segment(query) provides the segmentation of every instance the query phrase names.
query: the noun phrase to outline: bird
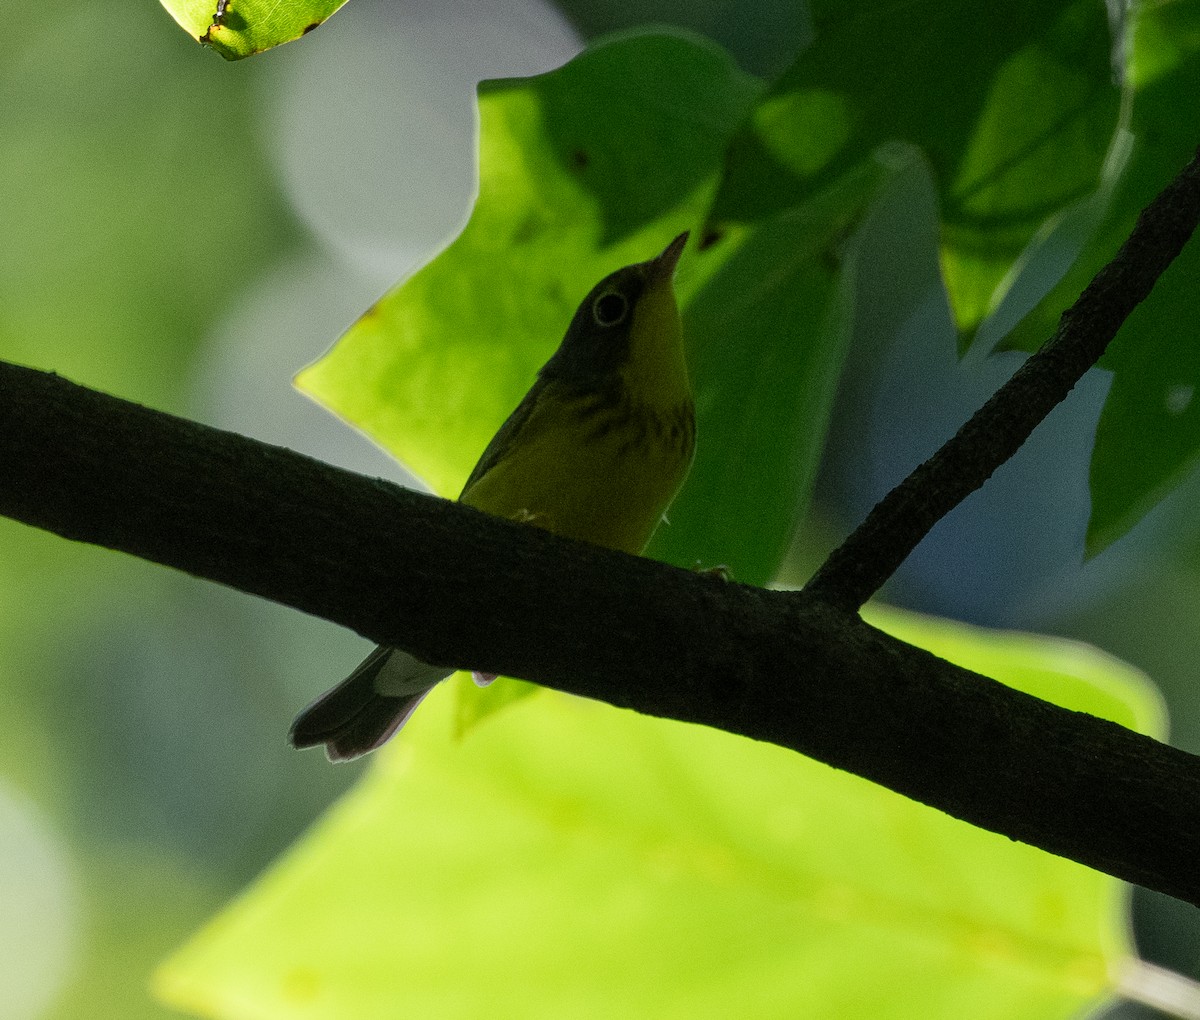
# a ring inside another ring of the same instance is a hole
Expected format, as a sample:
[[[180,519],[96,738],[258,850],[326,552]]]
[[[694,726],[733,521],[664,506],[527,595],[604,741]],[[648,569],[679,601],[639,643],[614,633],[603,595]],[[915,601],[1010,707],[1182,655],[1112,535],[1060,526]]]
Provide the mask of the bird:
[[[540,369],[530,389],[486,447],[462,489],[460,501],[485,512],[526,522],[556,534],[640,555],[685,481],[693,459],[696,439],[694,404],[685,358],[682,324],[673,288],[674,272],[690,235],[684,231],[654,258],[620,268],[597,282],[578,307],[557,350]],[[401,649],[380,645],[345,679],[298,714],[288,734],[293,747],[324,746],[330,761],[348,761],[379,748],[403,726],[429,691],[455,671],[425,663]],[[476,673],[481,687],[495,677]]]

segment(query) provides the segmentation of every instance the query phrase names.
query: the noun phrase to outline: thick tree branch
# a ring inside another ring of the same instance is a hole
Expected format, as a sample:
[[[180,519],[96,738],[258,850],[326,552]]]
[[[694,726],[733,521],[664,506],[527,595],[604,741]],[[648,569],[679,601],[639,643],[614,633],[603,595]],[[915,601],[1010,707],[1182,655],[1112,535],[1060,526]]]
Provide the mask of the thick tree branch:
[[[36,371],[0,364],[0,513],[63,535],[139,555],[344,624],[375,640],[406,647],[427,660],[509,674],[656,715],[706,724],[779,744],[859,774],[977,825],[1200,905],[1200,759],[1109,723],[1052,706],[905,645],[817,598],[745,587],[582,544],[330,467],[293,453],[136,406]]]
[[[891,491],[826,562],[805,588],[810,594],[847,610],[857,610],[886,582],[933,526],[983,483],[1022,446],[1031,433],[1097,361],[1124,322],[1189,240],[1200,220],[1200,150],[1191,162],[1142,212],[1133,232],[1111,262],[1100,271],[1072,307],[1063,314],[1057,331],[946,444]]]

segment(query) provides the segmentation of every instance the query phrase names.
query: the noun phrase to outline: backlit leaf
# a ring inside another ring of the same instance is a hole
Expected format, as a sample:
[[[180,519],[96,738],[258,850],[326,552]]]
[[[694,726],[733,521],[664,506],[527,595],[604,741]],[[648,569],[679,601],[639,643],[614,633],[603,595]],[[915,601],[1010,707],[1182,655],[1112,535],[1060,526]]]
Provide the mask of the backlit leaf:
[[[982,830],[775,746],[543,691],[478,725],[461,741],[453,737],[453,698],[443,687],[434,693],[400,739],[381,752],[369,777],[272,870],[160,969],[156,989],[171,1005],[222,1020],[372,1020],[399,1016],[561,1018],[629,1016],[955,1018],[1066,1019],[1102,1002],[1130,949],[1123,885],[1105,875]],[[872,622],[949,658],[1064,705],[1161,733],[1162,710],[1141,674],[1095,650],[1066,641],[991,632],[876,608]]]
[[[181,27],[199,41],[209,45],[227,59],[240,59],[296,39],[317,27],[340,8],[347,0],[161,0],[162,4]]]

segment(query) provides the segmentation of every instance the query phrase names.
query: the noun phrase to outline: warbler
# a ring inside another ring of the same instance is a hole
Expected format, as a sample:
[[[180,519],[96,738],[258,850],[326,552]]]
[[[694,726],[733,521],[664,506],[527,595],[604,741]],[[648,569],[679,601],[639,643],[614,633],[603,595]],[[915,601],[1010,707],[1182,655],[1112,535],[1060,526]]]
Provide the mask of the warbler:
[[[694,406],[685,362],[681,322],[673,289],[674,271],[689,236],[686,232],[674,239],[658,257],[620,269],[601,280],[579,305],[556,352],[539,371],[534,384],[485,449],[462,490],[460,501],[495,515],[522,520],[561,535],[636,554],[641,554],[689,472],[695,448]],[[330,761],[350,760],[379,747],[405,723],[425,695],[454,671],[432,666],[399,649],[380,645],[340,684],[316,700],[295,719],[289,737],[296,748],[324,744]],[[481,685],[493,678],[475,675]]]

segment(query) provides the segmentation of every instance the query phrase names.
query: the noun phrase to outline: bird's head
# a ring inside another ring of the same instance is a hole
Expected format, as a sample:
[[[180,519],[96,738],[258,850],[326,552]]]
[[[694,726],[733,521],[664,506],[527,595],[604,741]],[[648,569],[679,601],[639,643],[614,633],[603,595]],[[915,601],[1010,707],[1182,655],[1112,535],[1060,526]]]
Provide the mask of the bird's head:
[[[544,378],[579,387],[593,387],[624,374],[628,379],[632,366],[646,358],[681,351],[682,331],[673,289],[673,274],[689,236],[687,231],[674,239],[656,258],[619,269],[604,278],[587,295],[575,313],[559,348],[538,374]],[[654,372],[658,367],[647,365]]]

